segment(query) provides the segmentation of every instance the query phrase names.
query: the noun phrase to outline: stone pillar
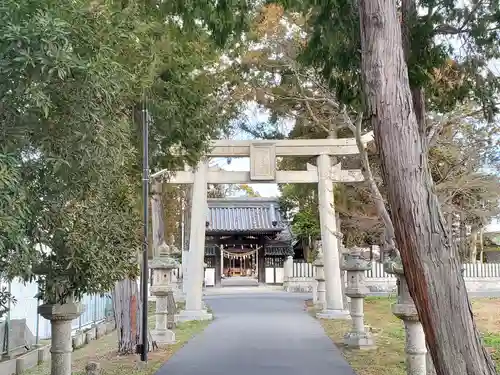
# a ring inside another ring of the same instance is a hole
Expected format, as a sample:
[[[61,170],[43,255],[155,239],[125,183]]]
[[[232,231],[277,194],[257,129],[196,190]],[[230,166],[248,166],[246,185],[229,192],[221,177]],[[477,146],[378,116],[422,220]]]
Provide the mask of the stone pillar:
[[[179,266],[178,261],[172,257],[173,253],[176,249],[174,245],[170,247],[164,243],[157,250],[153,259],[150,263],[150,268],[154,270],[154,282],[151,288],[151,294],[156,297],[156,310],[155,318],[156,320],[155,329],[151,332],[153,340],[159,345],[171,344],[175,343],[175,333],[167,328],[168,301],[168,293],[173,291],[173,270]],[[175,306],[171,307],[175,309]]]
[[[316,295],[315,308],[319,309],[324,310],[326,306],[326,298],[324,268],[324,264],[322,248],[320,247],[316,258],[313,263],[315,269],[317,285]],[[314,297],[313,300],[314,302]]]
[[[72,299],[68,299],[68,302],[63,304],[43,304],[38,307],[38,313],[44,318],[51,322],[51,375],[72,375],[72,365],[71,354],[73,350],[72,345],[72,321],[80,316],[83,311],[81,303],[75,303]]]
[[[289,281],[293,276],[293,258],[292,256],[288,256],[285,261],[284,264],[284,281],[283,286],[285,291],[289,291]]]
[[[330,155],[323,154],[318,156],[317,162],[318,180],[318,189],[319,211],[322,243],[324,254],[324,266],[326,293],[326,307],[318,316],[319,318],[330,319],[345,319],[349,317],[349,312],[344,309],[344,304],[342,290],[342,282],[339,257],[339,249],[337,237],[335,235],[337,229],[334,206],[334,193],[333,184],[331,176],[332,168]]]
[[[392,306],[392,313],[404,322],[406,333],[406,341],[405,346],[407,375],[426,375],[426,357],[427,351],[424,331],[419,319],[417,311],[409,292],[407,283],[404,274],[401,259],[397,258],[385,262],[385,270],[387,273],[394,274],[398,277],[398,284],[399,282],[397,303]]]
[[[190,219],[191,221],[189,243],[188,261],[186,301],[185,309],[176,318],[180,321],[205,320],[212,320],[212,315],[203,308],[202,295],[202,286],[204,278],[203,269],[205,246],[206,213],[208,208],[207,201],[207,178],[208,166],[204,160],[198,163],[197,168],[194,174],[193,193]]]
[[[344,336],[344,344],[349,347],[359,349],[368,349],[374,347],[374,341],[372,335],[366,331],[364,323],[364,299],[369,291],[365,284],[365,271],[371,268],[371,262],[361,258],[361,249],[355,248],[348,254],[346,254],[345,261],[342,268],[347,272],[347,280],[346,295],[351,298],[350,307],[350,314],[352,318],[352,326],[351,331]]]
[[[185,297],[187,293],[188,287],[188,261],[189,253],[187,250],[183,250],[182,253],[181,258],[181,262],[182,278],[180,279],[181,283],[181,286],[179,296],[179,300],[183,302],[185,301]]]

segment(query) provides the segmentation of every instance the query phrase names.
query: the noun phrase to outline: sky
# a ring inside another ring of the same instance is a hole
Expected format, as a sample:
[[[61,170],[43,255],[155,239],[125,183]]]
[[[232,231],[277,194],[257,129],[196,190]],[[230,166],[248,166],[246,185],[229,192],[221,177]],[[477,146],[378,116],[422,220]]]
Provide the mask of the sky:
[[[214,159],[219,167],[225,170],[232,171],[250,171],[250,159],[248,158],[233,158],[229,164],[226,159],[222,158]],[[257,104],[252,102],[248,104],[247,109],[244,111],[243,116],[248,123],[256,123],[267,122],[270,114],[264,110],[259,108]],[[280,195],[277,184],[273,183],[261,183],[259,184],[249,184],[261,197],[276,197]],[[233,136],[234,139],[250,139],[251,137],[245,134],[239,133]],[[294,123],[284,124],[284,132],[290,131]]]

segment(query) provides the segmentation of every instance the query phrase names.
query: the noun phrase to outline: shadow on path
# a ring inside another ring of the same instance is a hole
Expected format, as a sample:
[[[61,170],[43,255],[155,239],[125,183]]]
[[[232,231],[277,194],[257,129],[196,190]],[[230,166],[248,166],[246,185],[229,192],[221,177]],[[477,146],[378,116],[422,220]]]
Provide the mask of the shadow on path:
[[[209,296],[206,301],[214,311],[216,319],[205,331],[190,341],[157,371],[156,375],[233,375],[243,375],[356,375],[332,342],[325,334],[319,323],[304,310],[304,299],[297,295],[275,292],[276,293]]]

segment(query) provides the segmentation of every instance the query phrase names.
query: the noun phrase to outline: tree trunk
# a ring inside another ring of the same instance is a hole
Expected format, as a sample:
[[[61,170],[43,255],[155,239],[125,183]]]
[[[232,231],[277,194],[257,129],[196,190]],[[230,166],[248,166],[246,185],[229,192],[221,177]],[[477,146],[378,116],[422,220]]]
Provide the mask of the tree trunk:
[[[448,227],[449,238],[450,242],[450,256],[453,256],[455,253],[456,248],[455,243],[453,229],[454,216],[453,212],[450,212],[448,215],[447,223]]]
[[[139,288],[136,280],[128,279],[116,283],[112,296],[118,339],[118,353],[123,355],[135,353],[136,347],[140,342],[141,334],[141,308]]]
[[[480,263],[483,263],[484,261],[484,227],[481,227],[480,231],[479,232],[479,238],[480,256]]]
[[[313,256],[311,256],[311,253],[310,240],[306,241],[303,241],[303,254],[304,258],[307,262],[311,262],[314,261]]]
[[[345,270],[341,270],[341,288],[343,299],[344,308],[349,309],[350,303],[350,298],[345,294],[346,284],[346,272]],[[342,263],[344,258],[343,247],[343,242],[341,239],[337,239],[338,243],[338,247],[339,259],[340,259]],[[337,226],[336,229],[337,233],[341,233],[341,221],[340,216],[338,212],[335,213],[336,217],[336,222]]]
[[[192,195],[192,185],[188,185],[188,186],[185,191],[184,217],[184,249],[186,249],[186,251],[189,251],[190,234],[191,222],[191,217]]]
[[[191,219],[192,193],[192,185],[190,184],[185,187],[183,191],[184,193],[183,197],[184,201],[181,208],[183,211],[182,226],[183,236],[183,242],[182,246],[183,250],[182,261],[181,268],[182,266],[182,275],[183,289],[185,292],[186,288],[187,280],[189,276],[187,267],[188,261],[190,237]]]
[[[471,229],[470,239],[469,248],[469,257],[468,261],[471,263],[476,263],[477,261],[477,246],[479,229],[477,225],[473,225]]]
[[[141,332],[141,302],[139,290],[136,280],[127,279],[116,283],[112,296],[118,335],[118,352],[121,354],[128,354],[135,353],[136,345],[140,344]],[[163,209],[161,198],[162,188],[162,183],[157,182],[152,186],[151,207],[152,235],[153,255],[157,253],[158,248],[164,240]]]
[[[179,233],[180,215],[181,208],[180,204],[179,195],[180,195],[178,186],[170,184],[166,184],[163,188],[161,202],[163,210],[162,212],[163,216],[164,235],[165,241],[170,245],[173,239],[177,239]]]
[[[466,224],[466,220],[465,213],[462,212],[460,215],[460,220],[459,233],[460,237],[459,244],[459,249],[460,259],[464,261],[468,260],[468,253],[469,255],[468,246]]]
[[[362,54],[362,69],[368,116],[373,126],[381,161],[383,176],[391,209],[391,215],[409,289],[418,311],[425,333],[428,346],[438,375],[481,375],[496,374],[495,367],[488,353],[482,345],[481,338],[475,325],[464,281],[460,274],[460,265],[457,259],[451,256],[448,232],[433,187],[426,156],[426,145],[421,136],[414,111],[407,70],[402,48],[401,31],[396,12],[396,3],[392,0],[359,0]]]
[[[152,234],[153,255],[157,254],[158,247],[165,241],[164,228],[163,208],[162,199],[162,184],[158,182],[155,182],[152,187],[151,206],[151,212]]]

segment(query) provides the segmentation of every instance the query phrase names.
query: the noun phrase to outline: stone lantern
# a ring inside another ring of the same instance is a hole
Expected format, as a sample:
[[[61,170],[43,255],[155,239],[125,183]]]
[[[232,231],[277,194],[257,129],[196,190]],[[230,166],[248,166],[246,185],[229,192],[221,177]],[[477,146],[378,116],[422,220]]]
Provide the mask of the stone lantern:
[[[364,299],[369,291],[365,284],[365,271],[371,269],[371,262],[361,257],[362,249],[358,248],[353,248],[345,257],[342,269],[347,271],[347,286],[344,293],[351,298],[350,307],[350,314],[352,318],[352,328],[344,337],[344,344],[349,347],[359,349],[366,349],[375,347],[372,335],[366,331],[364,324]]]
[[[172,257],[171,248],[166,243],[162,243],[159,247],[153,259],[150,263],[150,268],[154,270],[153,274],[154,282],[151,288],[151,294],[156,297],[156,323],[155,328],[152,332],[153,339],[158,345],[175,343],[175,333],[167,328],[168,318],[168,295],[173,293],[173,270],[179,267],[179,263],[176,259]]]
[[[392,313],[404,322],[406,334],[406,341],[405,346],[407,375],[427,375],[427,352],[425,336],[417,311],[412,298],[410,295],[407,282],[404,275],[403,266],[400,257],[398,257],[389,260],[384,264],[385,272],[396,275],[398,279],[398,294],[397,303],[392,305]]]
[[[172,269],[172,276],[171,284],[174,295],[176,301],[181,300],[183,296],[182,289],[182,280],[178,273],[176,276],[173,271],[173,270],[177,268],[179,273],[180,262],[176,268]],[[173,235],[171,237],[169,248],[169,253],[171,258],[178,261],[181,255],[181,250],[175,246],[175,240]]]
[[[326,287],[324,269],[324,261],[322,247],[318,247],[318,253],[315,260],[314,259],[313,266],[315,267],[316,275],[315,277],[317,281],[317,302],[315,308],[322,310],[326,308]]]
[[[72,321],[80,316],[83,312],[83,308],[81,304],[75,301],[72,297],[68,297],[65,303],[61,304],[55,304],[47,303],[43,304],[38,307],[38,313],[44,318],[51,322],[51,375],[68,375],[72,374],[72,340],[71,336],[72,332]]]

